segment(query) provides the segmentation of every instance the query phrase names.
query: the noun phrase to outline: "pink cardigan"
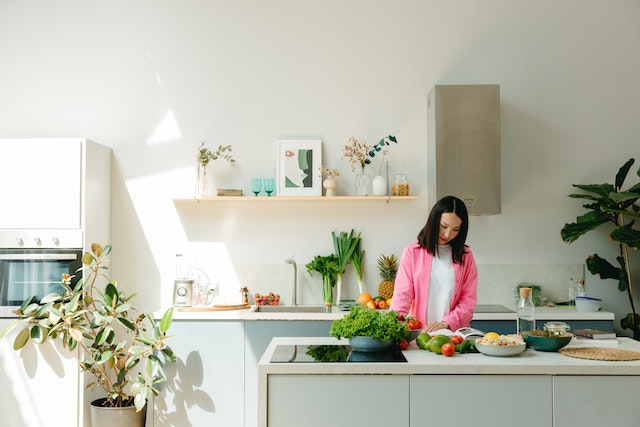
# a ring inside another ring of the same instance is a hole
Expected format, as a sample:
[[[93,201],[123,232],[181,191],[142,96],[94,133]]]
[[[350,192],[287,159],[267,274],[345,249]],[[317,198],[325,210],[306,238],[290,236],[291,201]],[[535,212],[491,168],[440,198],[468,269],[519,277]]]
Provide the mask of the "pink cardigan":
[[[433,256],[415,242],[406,247],[403,251],[395,281],[394,291],[390,308],[403,314],[407,314],[420,320],[425,326],[427,321],[426,316],[430,274]],[[445,321],[453,331],[461,327],[468,326],[473,316],[477,300],[477,269],[472,252],[467,247],[467,251],[463,256],[464,264],[453,263],[455,278],[454,290],[449,313],[442,319],[429,319],[435,321]]]

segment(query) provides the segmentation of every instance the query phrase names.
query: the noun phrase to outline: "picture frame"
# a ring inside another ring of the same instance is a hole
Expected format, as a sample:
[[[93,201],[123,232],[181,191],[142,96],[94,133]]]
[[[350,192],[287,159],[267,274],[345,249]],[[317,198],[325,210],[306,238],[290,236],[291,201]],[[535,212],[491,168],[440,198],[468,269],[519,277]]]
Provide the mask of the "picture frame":
[[[320,169],[322,162],[322,140],[278,140],[277,185],[277,196],[322,196],[322,177]]]

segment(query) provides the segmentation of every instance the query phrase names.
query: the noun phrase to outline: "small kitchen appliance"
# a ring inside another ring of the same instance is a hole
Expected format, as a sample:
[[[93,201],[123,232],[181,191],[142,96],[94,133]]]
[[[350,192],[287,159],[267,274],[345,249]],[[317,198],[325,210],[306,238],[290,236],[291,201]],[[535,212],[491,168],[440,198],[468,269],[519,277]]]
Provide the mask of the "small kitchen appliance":
[[[194,279],[182,278],[184,279],[176,279],[174,282],[174,296],[173,305],[177,307],[189,307],[193,306],[193,297],[194,289],[196,285],[196,280]]]

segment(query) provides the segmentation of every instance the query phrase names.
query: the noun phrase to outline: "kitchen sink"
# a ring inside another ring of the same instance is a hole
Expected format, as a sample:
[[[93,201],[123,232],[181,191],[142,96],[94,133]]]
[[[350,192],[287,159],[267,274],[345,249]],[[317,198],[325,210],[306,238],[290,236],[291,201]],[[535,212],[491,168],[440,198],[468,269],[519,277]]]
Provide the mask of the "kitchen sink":
[[[331,313],[331,307],[321,306],[310,306],[298,305],[294,306],[280,305],[274,306],[267,305],[263,306],[256,306],[254,312],[275,313]]]

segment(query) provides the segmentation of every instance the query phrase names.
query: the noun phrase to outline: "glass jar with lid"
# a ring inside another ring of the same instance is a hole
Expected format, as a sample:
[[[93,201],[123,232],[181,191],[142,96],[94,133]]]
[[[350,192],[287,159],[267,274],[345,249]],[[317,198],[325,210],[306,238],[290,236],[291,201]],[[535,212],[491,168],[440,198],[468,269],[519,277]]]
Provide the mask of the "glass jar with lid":
[[[408,178],[406,174],[402,173],[397,173],[394,177],[392,188],[392,196],[409,196],[409,187]]]
[[[567,323],[563,322],[546,322],[544,325],[544,330],[553,333],[557,335],[563,335],[564,333],[569,331],[570,327]]]

